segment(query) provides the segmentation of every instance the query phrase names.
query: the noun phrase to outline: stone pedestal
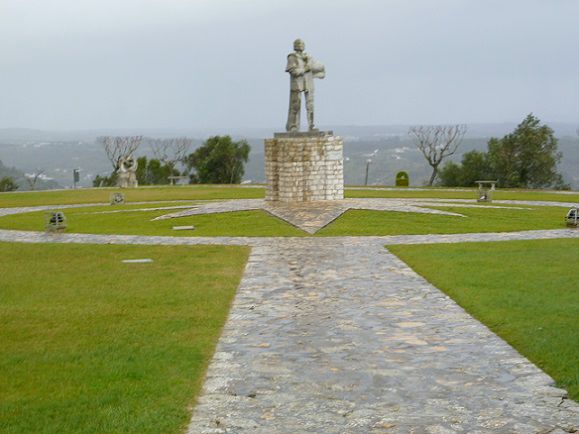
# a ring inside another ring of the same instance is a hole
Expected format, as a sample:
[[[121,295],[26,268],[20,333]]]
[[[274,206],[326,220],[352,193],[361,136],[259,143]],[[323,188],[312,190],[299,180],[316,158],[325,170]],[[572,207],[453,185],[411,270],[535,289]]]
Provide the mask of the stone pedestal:
[[[274,139],[265,139],[265,162],[267,185],[266,200],[285,202],[335,200],[343,199],[343,142],[341,138],[334,136],[332,132],[305,132],[301,133],[274,133]]]

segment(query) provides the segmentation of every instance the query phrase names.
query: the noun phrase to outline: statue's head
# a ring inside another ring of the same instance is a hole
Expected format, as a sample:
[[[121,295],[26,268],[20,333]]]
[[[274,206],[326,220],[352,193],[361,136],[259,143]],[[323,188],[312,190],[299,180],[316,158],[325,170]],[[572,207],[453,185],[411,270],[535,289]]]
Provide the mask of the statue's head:
[[[300,39],[296,39],[293,44],[294,50],[300,52],[304,51],[305,47],[305,45],[304,41]]]

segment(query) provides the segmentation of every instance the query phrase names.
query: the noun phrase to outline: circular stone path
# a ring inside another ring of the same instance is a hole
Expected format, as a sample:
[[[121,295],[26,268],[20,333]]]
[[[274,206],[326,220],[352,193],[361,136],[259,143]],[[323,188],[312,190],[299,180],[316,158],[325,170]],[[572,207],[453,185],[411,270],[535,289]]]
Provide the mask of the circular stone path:
[[[555,388],[553,380],[384,248],[386,244],[467,242],[559,238],[579,238],[579,231],[563,229],[506,233],[307,238],[181,237],[63,234],[0,230],[0,241],[31,242],[192,245],[197,244],[231,244],[252,246],[248,264],[208,372],[205,384],[189,426],[188,433],[414,433],[418,434],[485,433],[572,433],[579,429],[579,404],[567,399],[565,391]]]

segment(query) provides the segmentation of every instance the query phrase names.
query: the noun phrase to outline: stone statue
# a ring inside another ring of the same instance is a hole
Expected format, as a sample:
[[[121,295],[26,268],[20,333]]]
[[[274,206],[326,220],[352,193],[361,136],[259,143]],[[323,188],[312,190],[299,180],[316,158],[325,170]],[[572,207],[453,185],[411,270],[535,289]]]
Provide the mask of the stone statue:
[[[136,171],[138,167],[137,160],[131,155],[120,157],[118,161],[118,167],[117,171],[118,175],[118,186],[121,188],[134,188],[138,186],[136,175]]]
[[[305,44],[301,39],[294,40],[294,51],[287,56],[287,65],[286,70],[290,75],[290,96],[288,116],[286,127],[286,131],[291,132],[298,132],[300,128],[301,93],[304,93],[309,129],[311,131],[317,131],[314,125],[314,87],[313,78],[323,79],[325,76],[325,67],[310,56],[304,52]]]

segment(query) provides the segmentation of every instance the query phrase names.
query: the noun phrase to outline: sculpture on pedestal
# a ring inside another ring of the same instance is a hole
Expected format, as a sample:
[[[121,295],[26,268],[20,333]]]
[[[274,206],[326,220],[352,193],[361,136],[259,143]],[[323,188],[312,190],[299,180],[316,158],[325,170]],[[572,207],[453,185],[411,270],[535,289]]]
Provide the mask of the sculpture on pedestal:
[[[136,177],[136,173],[138,166],[137,160],[131,155],[119,157],[118,163],[118,167],[117,171],[118,175],[118,186],[121,188],[134,188],[138,186],[137,178]]]
[[[314,78],[324,79],[325,75],[325,67],[311,56],[304,52],[305,44],[301,39],[294,40],[294,51],[287,56],[287,65],[286,70],[290,75],[290,98],[286,131],[291,132],[297,132],[300,128],[301,94],[304,93],[309,131],[317,131],[314,124]]]
[[[314,78],[325,78],[325,67],[304,52],[305,44],[298,38],[294,43],[294,51],[288,55],[286,72],[290,73],[290,101],[286,128],[286,132],[275,132],[273,138],[265,139],[265,168],[267,184],[266,200],[272,202],[310,202],[343,199],[343,142],[341,138],[333,135],[333,131],[319,131],[314,124]],[[309,131],[300,132],[301,93],[303,93],[305,98]]]

